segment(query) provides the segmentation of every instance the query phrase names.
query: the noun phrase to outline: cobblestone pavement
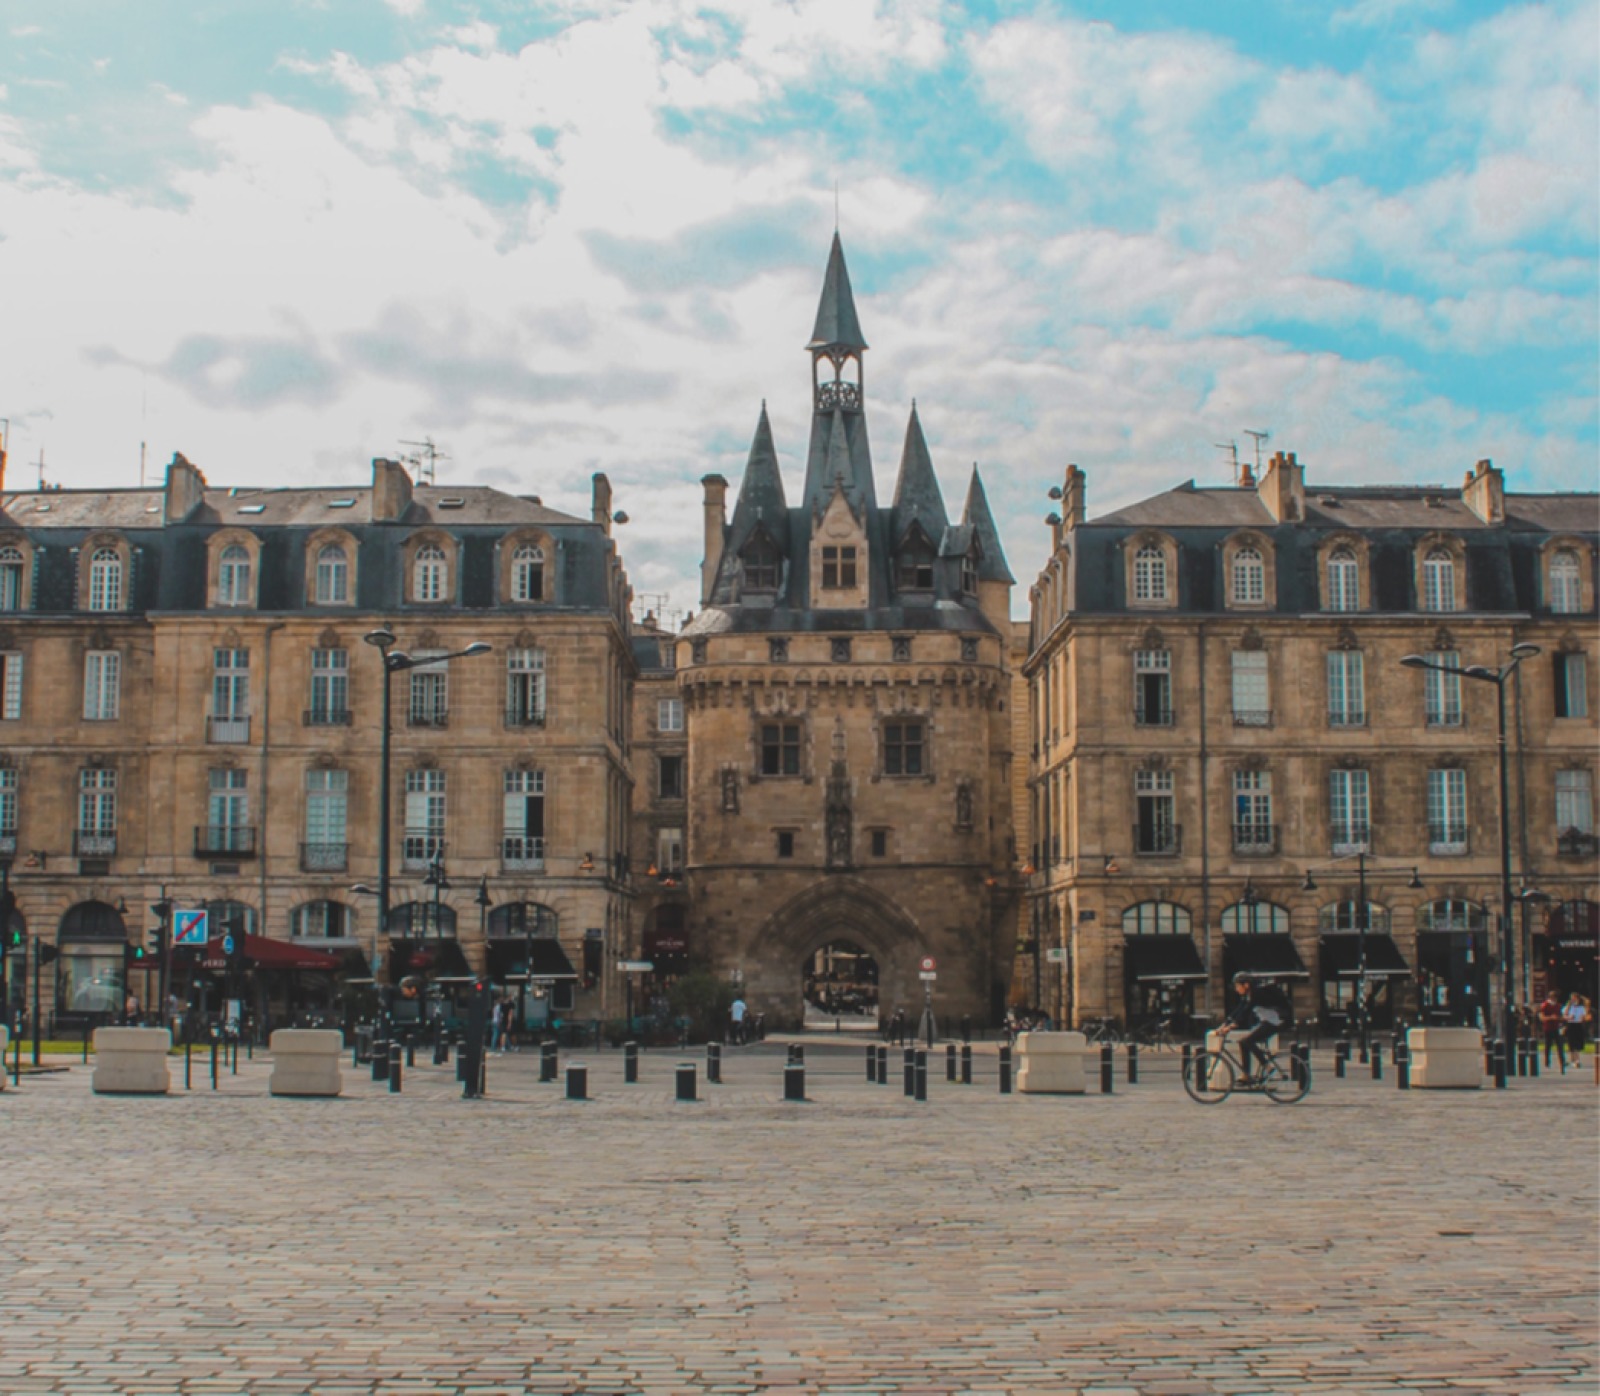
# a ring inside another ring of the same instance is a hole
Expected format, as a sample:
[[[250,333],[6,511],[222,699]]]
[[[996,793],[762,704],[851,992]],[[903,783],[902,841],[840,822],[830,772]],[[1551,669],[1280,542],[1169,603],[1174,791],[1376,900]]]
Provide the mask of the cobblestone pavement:
[[[1312,1096],[1292,1108],[1249,1097],[1203,1108],[1183,1095],[1173,1054],[1143,1058],[1140,1085],[1078,1098],[999,1096],[992,1047],[979,1050],[974,1086],[948,1085],[937,1057],[927,1103],[905,1099],[893,1061],[889,1087],[867,1084],[860,1045],[808,1044],[808,1103],[782,1102],[780,1046],[730,1050],[721,1087],[701,1083],[698,1104],[674,1100],[674,1052],[645,1054],[640,1084],[624,1086],[618,1053],[589,1054],[592,1099],[581,1104],[539,1081],[533,1056],[492,1057],[487,1100],[463,1102],[452,1068],[417,1065],[398,1096],[349,1067],[341,1100],[271,1099],[261,1058],[212,1089],[198,1058],[194,1091],[161,1098],[95,1098],[85,1067],[29,1079],[0,1097],[4,1278],[0,1309],[0,1392],[239,1393],[788,1393],[795,1396],[934,1396],[938,1393],[1535,1393],[1597,1389],[1598,1113],[1592,1066],[1495,1091],[1403,1093],[1360,1072],[1341,1082],[1319,1056]]]

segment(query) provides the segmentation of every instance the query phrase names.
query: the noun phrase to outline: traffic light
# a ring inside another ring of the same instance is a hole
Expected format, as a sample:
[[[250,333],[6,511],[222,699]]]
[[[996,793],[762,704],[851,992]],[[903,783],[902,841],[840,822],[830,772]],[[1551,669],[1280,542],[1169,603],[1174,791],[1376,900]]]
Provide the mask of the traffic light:
[[[57,946],[38,940],[35,944],[36,963],[40,965],[48,964],[59,958],[60,951]]]
[[[0,891],[0,954],[24,947],[25,936],[21,926],[14,924],[17,901],[15,893],[7,887]]]
[[[124,947],[125,968],[130,970],[144,967],[149,957],[146,948],[141,945],[130,943]]]

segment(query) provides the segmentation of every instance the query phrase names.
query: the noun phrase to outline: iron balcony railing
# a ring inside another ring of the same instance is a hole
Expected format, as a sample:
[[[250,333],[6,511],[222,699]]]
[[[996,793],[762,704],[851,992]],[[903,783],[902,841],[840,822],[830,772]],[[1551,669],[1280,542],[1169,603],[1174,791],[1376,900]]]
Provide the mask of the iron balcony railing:
[[[253,856],[256,850],[256,830],[255,826],[231,825],[208,825],[194,827],[194,850],[196,855],[201,857],[222,856],[230,857]]]
[[[1600,835],[1573,827],[1560,831],[1557,840],[1557,856],[1573,858],[1593,857],[1600,849]]]
[[[1134,720],[1136,725],[1169,727],[1175,725],[1175,711],[1169,703],[1155,704],[1136,703],[1134,707]]]
[[[529,727],[543,727],[545,723],[545,713],[542,707],[535,708],[513,702],[507,706],[505,713],[505,725],[510,728]]]
[[[346,870],[348,863],[348,844],[344,842],[315,842],[300,844],[300,866],[302,871],[313,872],[341,872]]]
[[[80,857],[110,857],[115,855],[117,839],[115,831],[93,830],[76,830],[73,835],[74,855]]]
[[[312,707],[303,712],[303,726],[349,726],[352,722],[352,715],[349,709],[328,707]]]
[[[1446,856],[1467,854],[1468,850],[1468,831],[1464,825],[1444,824],[1430,822],[1428,826],[1429,854]]]
[[[1157,823],[1153,825],[1135,825],[1132,832],[1134,852],[1141,856],[1178,856],[1181,852],[1181,825]]]
[[[409,829],[404,832],[402,843],[402,862],[406,868],[414,870],[424,868],[436,858],[442,859],[446,845],[441,832],[422,829]]]
[[[1269,822],[1245,822],[1232,825],[1232,847],[1234,852],[1243,855],[1270,855],[1277,851],[1279,836],[1279,826]]]
[[[250,716],[213,716],[208,717],[207,739],[209,744],[241,744],[250,741]]]
[[[1363,852],[1371,853],[1371,833],[1369,825],[1362,823],[1334,824],[1331,832],[1332,852],[1336,857]]]
[[[501,861],[504,870],[538,870],[544,867],[545,840],[541,836],[505,835],[502,840]]]
[[[1271,725],[1271,708],[1233,708],[1233,721],[1236,726],[1267,727]]]

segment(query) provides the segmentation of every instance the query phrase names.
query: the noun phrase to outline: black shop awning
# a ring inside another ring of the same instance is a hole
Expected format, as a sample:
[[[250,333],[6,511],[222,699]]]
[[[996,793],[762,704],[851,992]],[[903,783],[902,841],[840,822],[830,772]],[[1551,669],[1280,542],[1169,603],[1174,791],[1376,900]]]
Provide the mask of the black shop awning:
[[[1208,976],[1192,937],[1179,935],[1140,935],[1124,937],[1125,974],[1130,981],[1205,980]]]
[[[557,939],[547,936],[538,936],[530,939],[521,937],[497,937],[488,941],[487,960],[490,977],[500,983],[525,979],[536,982],[574,981],[579,977]]]
[[[1235,973],[1244,972],[1266,979],[1308,979],[1309,973],[1290,936],[1283,934],[1260,935],[1224,935],[1224,975],[1230,979]]]
[[[469,977],[473,973],[459,943],[453,939],[430,939],[426,940],[391,938],[389,976],[391,983],[398,984],[403,977],[414,975],[434,979],[445,977]]]
[[[1322,980],[1357,977],[1359,972],[1361,936],[1356,932],[1322,936],[1319,941],[1320,968]],[[1391,936],[1385,933],[1370,932],[1365,935],[1366,973],[1369,977],[1406,976],[1412,972]]]

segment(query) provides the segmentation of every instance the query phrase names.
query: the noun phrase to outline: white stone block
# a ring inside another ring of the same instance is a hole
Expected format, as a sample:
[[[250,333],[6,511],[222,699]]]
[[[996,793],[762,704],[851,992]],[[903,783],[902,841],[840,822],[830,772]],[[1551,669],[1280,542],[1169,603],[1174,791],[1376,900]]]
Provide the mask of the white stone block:
[[[1416,1089],[1481,1089],[1484,1079],[1484,1044],[1480,1029],[1460,1027],[1410,1028],[1407,1033],[1407,1044],[1410,1055],[1410,1085]]]
[[[272,1033],[270,1043],[273,1065],[269,1086],[271,1095],[330,1097],[338,1096],[343,1088],[341,1067],[344,1045],[342,1032],[331,1029],[279,1029]]]
[[[92,1090],[98,1094],[167,1094],[171,1088],[167,1054],[171,1046],[171,1034],[166,1028],[100,1027],[94,1032],[95,1067],[92,1077]]]
[[[1085,1035],[1079,1032],[1026,1032],[1018,1035],[1016,1043],[1017,1076],[1016,1081],[1017,1090],[1023,1093],[1085,1094],[1087,1060],[1091,1053]]]

